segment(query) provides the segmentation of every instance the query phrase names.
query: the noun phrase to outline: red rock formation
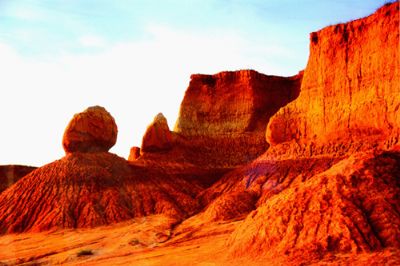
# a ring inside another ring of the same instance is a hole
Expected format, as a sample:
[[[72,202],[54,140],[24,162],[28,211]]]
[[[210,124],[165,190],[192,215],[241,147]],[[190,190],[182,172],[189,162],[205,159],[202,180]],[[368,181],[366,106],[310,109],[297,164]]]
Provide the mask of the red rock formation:
[[[0,232],[7,233],[29,231],[41,231],[56,228],[77,228],[104,225],[150,214],[165,214],[180,219],[194,212],[198,207],[195,197],[199,193],[200,187],[177,176],[173,176],[159,169],[134,165],[116,155],[100,150],[108,150],[115,142],[117,129],[114,121],[110,114],[101,107],[91,107],[84,112],[76,115],[67,127],[63,143],[68,155],[61,159],[37,169],[20,180],[0,195]]]
[[[400,112],[399,61],[399,2],[386,5],[369,17],[344,24],[328,27],[317,33],[311,34],[310,58],[304,76],[299,97],[272,117],[267,129],[267,140],[272,146],[256,163],[262,159],[268,162],[267,167],[259,168],[257,163],[247,167],[248,173],[241,173],[233,182],[224,178],[204,193],[202,198],[211,203],[208,208],[213,208],[213,196],[220,200],[233,194],[255,191],[259,198],[256,204],[258,208],[249,214],[244,222],[232,236],[228,245],[233,256],[252,255],[298,255],[309,259],[316,255],[322,255],[332,252],[374,251],[388,247],[400,248],[400,217],[399,212],[400,196],[400,154],[395,147],[399,140]],[[310,166],[317,167],[318,171],[310,171]],[[282,167],[284,160],[292,163]],[[271,170],[277,174],[277,178],[270,174]],[[227,208],[235,208],[234,203]]]
[[[190,83],[182,102],[179,116],[174,131],[184,136],[203,136],[212,137],[230,133],[263,132],[270,116],[297,96],[301,79],[301,75],[288,78],[264,75],[252,70],[244,70],[233,72],[223,72],[213,75],[192,75]]]
[[[371,16],[347,23],[330,26],[311,34],[310,55],[308,63],[306,67],[299,97],[287,106],[279,111],[270,121],[267,132],[267,142],[273,145],[291,141],[301,146],[290,149],[284,148],[274,149],[278,152],[289,152],[295,155],[304,154],[308,156],[314,154],[344,152],[365,149],[361,146],[373,147],[376,143],[384,143],[387,147],[399,142],[400,114],[400,66],[399,43],[399,2],[384,6]]]
[[[298,95],[302,74],[288,78],[264,75],[252,70],[242,70],[233,72],[223,72],[213,75],[192,75],[190,83],[181,105],[180,112],[172,137],[167,133],[167,127],[161,130],[168,140],[162,143],[170,143],[173,137],[174,144],[173,150],[160,160],[174,160],[182,156],[185,161],[197,166],[215,168],[230,168],[249,162],[265,151],[268,147],[264,137],[266,124],[272,115]],[[158,135],[146,133],[143,140],[142,151],[143,159],[153,156],[145,145],[152,142],[150,136]],[[160,137],[151,137],[155,140],[160,141]]]
[[[291,186],[294,180],[300,176],[305,180],[330,168],[338,159],[328,157],[314,158],[307,158],[296,160],[271,160],[261,156],[250,164],[244,166],[229,172],[210,187],[200,193],[198,197],[202,205],[207,206],[199,219],[204,221],[227,220],[232,219],[238,216],[247,214],[259,206],[259,198],[265,199],[270,197],[283,191]],[[245,198],[249,199],[245,202],[241,201]]]
[[[172,133],[170,132],[168,124],[166,119],[161,112],[154,119],[152,123],[148,127],[143,137],[141,149],[141,152],[154,152],[163,151],[171,149],[173,144],[173,140]]]
[[[312,177],[304,182],[301,176],[295,179],[290,187],[275,195],[261,200],[259,208],[251,213],[232,236],[228,245],[235,256],[252,255],[300,254],[304,258],[310,258],[314,254],[325,254],[329,252],[349,252],[372,251],[387,247],[393,247],[400,248],[400,187],[399,179],[400,173],[400,152],[385,152],[375,155],[371,152],[357,154],[341,161],[328,170]]]
[[[133,161],[137,160],[140,156],[140,148],[138,147],[132,147],[130,150],[130,155],[129,153],[128,161]]]
[[[97,106],[87,108],[83,113],[75,114],[65,130],[62,143],[66,153],[77,152],[92,152],[107,151],[115,144],[117,137],[117,126],[113,118],[103,107]]]
[[[57,228],[77,228],[99,226],[152,214],[166,214],[179,219],[194,212],[198,206],[194,198],[200,188],[183,180],[155,170],[131,165],[124,159],[112,154],[103,152],[97,153],[83,153],[77,152],[69,154],[63,158],[40,168],[26,176],[0,195],[0,232],[6,233],[29,231],[42,231]]]
[[[112,117],[102,109],[100,117],[88,115],[89,110],[79,115],[71,121],[64,137],[67,157],[40,168],[26,176],[0,195],[0,232],[41,231],[59,227],[70,228],[96,226],[157,213],[183,218],[191,217],[176,232],[170,232],[175,241],[166,244],[169,249],[190,235],[194,238],[201,236],[198,227],[211,221],[234,220],[247,216],[230,237],[225,247],[235,259],[250,255],[249,261],[256,257],[268,256],[272,258],[288,256],[301,257],[302,262],[311,263],[311,259],[341,252],[369,252],[391,247],[397,255],[400,248],[400,160],[399,129],[400,122],[399,51],[399,2],[386,5],[367,18],[326,28],[311,35],[310,57],[298,97],[302,74],[289,78],[266,76],[253,71],[222,72],[215,75],[193,75],[181,107],[174,133],[170,131],[165,118],[159,114],[144,135],[140,157],[138,147],[131,150],[130,162],[106,152],[115,143]],[[265,142],[265,126],[269,121],[266,139],[272,146],[262,155],[268,146]],[[206,233],[210,239],[221,232],[213,230]]]
[[[20,165],[3,165],[1,166],[0,167],[0,192],[1,192],[19,180],[19,179],[28,174],[32,171],[36,169],[36,167]]]

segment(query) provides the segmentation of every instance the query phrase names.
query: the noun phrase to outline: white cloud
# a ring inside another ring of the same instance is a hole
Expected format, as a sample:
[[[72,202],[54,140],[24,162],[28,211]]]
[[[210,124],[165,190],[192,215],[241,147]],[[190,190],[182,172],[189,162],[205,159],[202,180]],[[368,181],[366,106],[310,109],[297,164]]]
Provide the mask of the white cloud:
[[[89,106],[98,104],[107,108],[115,118],[119,128],[118,144],[111,150],[121,156],[127,156],[132,145],[140,145],[141,139],[146,127],[158,112],[163,112],[172,128],[177,117],[180,104],[192,73],[214,73],[224,70],[231,70],[247,68],[254,68],[265,73],[279,74],[279,67],[262,62],[258,55],[265,52],[269,49],[267,45],[258,46],[248,42],[245,38],[234,33],[209,32],[200,34],[176,30],[160,26],[153,25],[148,27],[147,39],[134,42],[114,44],[101,52],[88,55],[66,54],[49,61],[23,57],[7,45],[0,44],[0,72],[2,76],[0,83],[2,90],[0,109],[1,120],[3,125],[0,140],[0,164],[13,163],[40,165],[63,156],[61,141],[64,128],[74,113],[82,111]],[[103,44],[100,40],[95,38],[86,38],[86,44],[93,45]]]
[[[100,48],[105,47],[106,43],[104,39],[99,36],[90,35],[86,35],[79,38],[79,42],[83,47],[90,48]]]

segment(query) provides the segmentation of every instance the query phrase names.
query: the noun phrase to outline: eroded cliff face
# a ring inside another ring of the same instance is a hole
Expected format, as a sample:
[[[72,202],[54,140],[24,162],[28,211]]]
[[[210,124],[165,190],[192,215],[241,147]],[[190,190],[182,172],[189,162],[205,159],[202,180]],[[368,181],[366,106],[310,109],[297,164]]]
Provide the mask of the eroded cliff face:
[[[227,245],[233,257],[252,256],[301,256],[308,259],[338,252],[374,251],[389,247],[399,248],[400,224],[399,207],[399,149],[396,145],[399,141],[400,114],[399,47],[399,2],[384,5],[371,16],[351,22],[328,27],[311,35],[311,54],[304,76],[299,97],[272,117],[267,129],[267,140],[271,145],[267,151],[250,164],[230,172],[199,195],[200,200],[206,207],[201,213],[190,219],[199,223],[218,220],[228,220],[238,216],[247,215],[244,221],[232,235]]]
[[[233,72],[223,72],[213,75],[192,75],[190,83],[181,105],[179,117],[176,123],[173,134],[173,143],[168,155],[157,159],[163,161],[183,157],[183,161],[202,167],[220,167],[225,168],[234,167],[251,161],[264,152],[268,147],[265,138],[266,125],[270,117],[281,108],[298,96],[301,80],[302,72],[295,76],[286,78],[261,74],[253,70],[242,70]],[[142,159],[155,157],[156,153],[143,149]],[[148,141],[144,137],[142,148],[147,146]]]
[[[279,111],[270,121],[267,131],[267,142],[275,146],[282,143],[295,142],[297,147],[274,149],[285,153],[289,152],[294,155],[304,154],[308,155],[362,150],[364,146],[373,147],[378,143],[389,147],[399,141],[400,109],[400,70],[399,39],[399,2],[384,6],[371,16],[347,23],[330,26],[310,34],[310,57],[306,67],[299,97],[287,106]]]
[[[192,75],[190,83],[182,103],[179,116],[174,131],[185,136],[198,136],[219,137],[220,135],[232,133],[261,132],[265,129],[265,125],[271,116],[288,103],[297,97],[301,79],[301,75],[288,78],[273,76],[268,76],[252,70],[242,70],[233,72],[223,72],[213,75]]]

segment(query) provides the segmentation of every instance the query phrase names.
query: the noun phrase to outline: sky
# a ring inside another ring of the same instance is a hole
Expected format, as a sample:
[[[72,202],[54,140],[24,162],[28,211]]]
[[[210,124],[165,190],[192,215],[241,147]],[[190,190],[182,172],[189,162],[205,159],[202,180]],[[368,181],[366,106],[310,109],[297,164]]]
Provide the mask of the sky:
[[[226,70],[253,69],[271,75],[290,76],[305,68],[308,56],[309,33],[329,25],[348,21],[371,14],[387,0],[173,0],[0,0],[0,122],[0,164],[19,164],[40,166],[65,156],[61,143],[64,130],[73,115],[93,105],[100,105],[106,108],[114,117],[118,126],[118,139],[111,152],[127,158],[131,146],[140,146],[142,137],[147,127],[159,112],[163,112],[172,130],[178,115],[180,103],[193,73],[213,74]]]

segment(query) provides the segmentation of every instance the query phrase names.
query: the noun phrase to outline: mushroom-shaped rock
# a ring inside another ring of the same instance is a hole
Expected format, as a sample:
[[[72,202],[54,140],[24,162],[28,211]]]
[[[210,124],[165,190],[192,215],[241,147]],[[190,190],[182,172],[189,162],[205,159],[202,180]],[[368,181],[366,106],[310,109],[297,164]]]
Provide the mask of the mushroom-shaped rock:
[[[142,142],[141,151],[146,152],[154,152],[166,150],[172,148],[173,137],[171,132],[170,132],[168,124],[166,119],[162,113],[159,113],[154,119],[154,121],[148,126],[146,131],[143,137]]]
[[[76,114],[69,123],[64,133],[62,144],[66,153],[79,152],[107,152],[116,142],[118,130],[114,119],[106,109],[100,106],[94,106],[88,108],[83,112]]]

